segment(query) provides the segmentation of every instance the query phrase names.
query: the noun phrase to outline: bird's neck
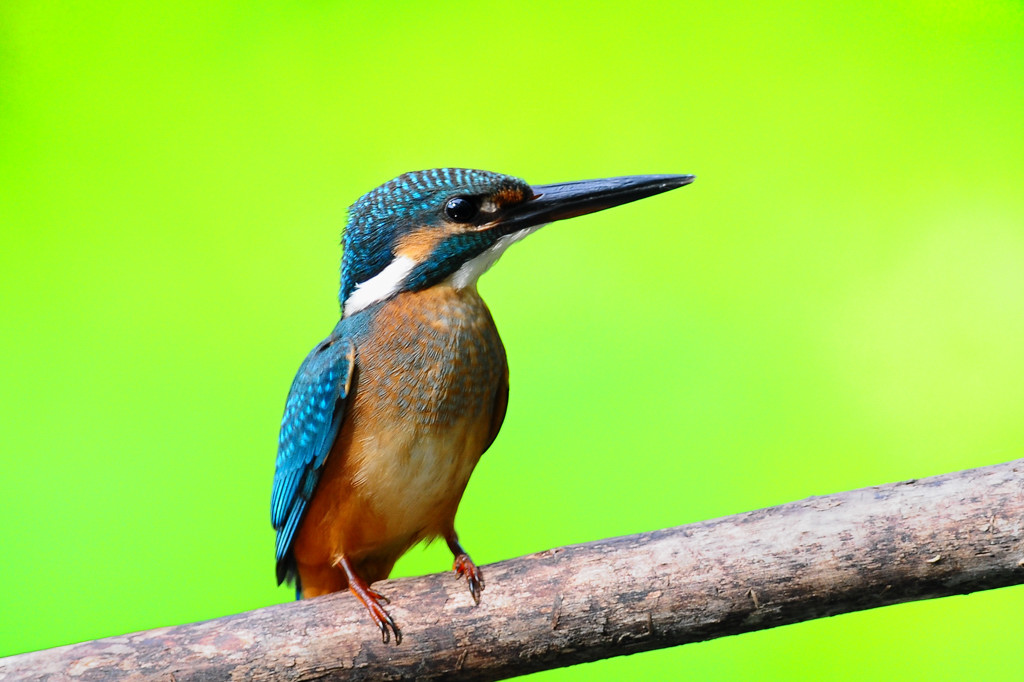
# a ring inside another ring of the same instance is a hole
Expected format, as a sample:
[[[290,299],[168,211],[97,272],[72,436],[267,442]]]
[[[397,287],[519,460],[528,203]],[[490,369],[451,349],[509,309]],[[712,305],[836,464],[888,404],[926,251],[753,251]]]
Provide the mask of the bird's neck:
[[[490,318],[490,312],[475,286],[455,287],[446,281],[430,287],[415,291],[403,291],[383,303],[381,309],[386,309],[420,325],[430,326],[439,330],[456,330],[468,323],[475,324],[478,318]]]
[[[428,289],[437,286],[445,286],[458,291],[465,289],[475,292],[478,278],[498,261],[508,247],[542,227],[538,225],[499,237],[490,247],[461,264],[457,269],[446,276],[432,268],[439,265],[428,260],[418,261],[405,255],[394,256],[390,263],[376,274],[353,287],[343,282],[342,292],[350,291],[343,303],[343,316],[347,317],[403,293]],[[438,278],[441,282],[427,287],[417,287],[417,283],[437,281]]]
[[[538,226],[527,228],[501,237],[494,244],[478,255],[464,263],[461,267],[443,281],[456,289],[470,288],[475,291],[477,282],[480,276],[496,263],[508,247],[524,238],[542,226]]]
[[[410,274],[417,264],[413,259],[402,256],[396,256],[391,263],[374,276],[354,287],[343,304],[343,317],[347,317],[391,298],[401,291]]]

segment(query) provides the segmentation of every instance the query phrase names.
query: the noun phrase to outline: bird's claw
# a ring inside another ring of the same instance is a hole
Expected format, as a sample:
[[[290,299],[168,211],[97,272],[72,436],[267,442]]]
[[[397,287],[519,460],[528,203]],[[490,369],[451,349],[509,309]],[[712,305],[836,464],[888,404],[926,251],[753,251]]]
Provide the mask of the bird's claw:
[[[465,552],[456,555],[453,565],[456,574],[456,578],[465,577],[468,583],[471,595],[476,605],[480,604],[480,595],[485,586],[482,571],[471,559]]]
[[[387,598],[375,591],[367,588],[362,595],[357,594],[369,612],[370,616],[381,632],[382,642],[386,644],[390,641],[393,632],[396,645],[401,644],[402,638],[402,633],[392,618],[383,607],[380,602],[388,602]]]
[[[372,606],[368,605],[371,616],[380,629],[382,637],[382,642],[385,644],[389,643],[393,631],[396,646],[402,643],[402,634],[392,618],[378,603],[372,602]]]
[[[368,611],[373,621],[380,629],[383,643],[387,644],[390,640],[393,632],[396,645],[401,644],[402,638],[402,633],[392,618],[382,606],[381,602],[390,603],[388,598],[370,587],[365,580],[356,573],[347,557],[341,556],[336,565],[344,571],[349,583],[349,589]]]

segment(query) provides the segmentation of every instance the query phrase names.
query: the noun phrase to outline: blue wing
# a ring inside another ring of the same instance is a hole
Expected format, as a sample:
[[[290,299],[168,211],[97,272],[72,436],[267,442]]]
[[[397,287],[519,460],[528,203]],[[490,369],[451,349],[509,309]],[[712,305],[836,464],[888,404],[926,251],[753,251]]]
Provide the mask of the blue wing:
[[[306,357],[293,381],[286,404],[280,432],[271,503],[271,521],[276,533],[277,584],[295,579],[298,588],[298,578],[292,548],[296,533],[315,490],[323,467],[341,425],[355,362],[355,349],[351,341],[332,334]]]

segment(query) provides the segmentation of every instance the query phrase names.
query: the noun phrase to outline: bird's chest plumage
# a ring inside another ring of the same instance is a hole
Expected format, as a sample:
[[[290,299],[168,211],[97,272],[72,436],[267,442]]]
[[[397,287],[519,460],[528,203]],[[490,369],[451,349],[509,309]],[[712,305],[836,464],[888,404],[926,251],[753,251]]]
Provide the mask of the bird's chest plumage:
[[[351,496],[364,506],[359,509],[359,535],[372,526],[378,530],[373,542],[362,542],[370,550],[374,542],[393,552],[424,537],[442,534],[452,521],[471,472],[492,438],[497,395],[507,387],[505,353],[489,312],[476,291],[436,287],[423,291],[402,294],[374,309],[362,330],[354,335],[356,362],[352,405],[336,447],[343,463],[342,477],[350,484]],[[341,544],[351,543],[351,537],[340,537]]]
[[[425,291],[402,294],[387,302],[376,312],[362,342],[357,341],[357,396],[371,398],[379,418],[427,433],[449,428],[468,414],[478,410],[493,397],[495,387],[504,370],[505,354],[489,311],[476,291],[435,287]]]

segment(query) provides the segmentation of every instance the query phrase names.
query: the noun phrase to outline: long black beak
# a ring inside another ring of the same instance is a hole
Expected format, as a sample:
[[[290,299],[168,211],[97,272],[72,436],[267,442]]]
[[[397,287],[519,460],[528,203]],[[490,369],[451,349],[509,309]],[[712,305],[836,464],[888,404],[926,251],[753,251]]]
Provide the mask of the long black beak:
[[[533,197],[519,205],[511,208],[502,220],[502,232],[509,233],[533,226],[599,211],[655,195],[689,184],[695,180],[695,175],[639,175],[532,186]]]

